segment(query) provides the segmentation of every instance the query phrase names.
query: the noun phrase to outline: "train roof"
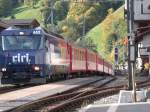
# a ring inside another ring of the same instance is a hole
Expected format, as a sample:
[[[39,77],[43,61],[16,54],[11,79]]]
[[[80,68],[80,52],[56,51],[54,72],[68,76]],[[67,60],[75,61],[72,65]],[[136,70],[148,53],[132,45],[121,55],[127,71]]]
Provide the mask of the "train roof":
[[[40,30],[31,29],[29,30],[24,30],[20,29],[22,30],[18,29],[6,29],[4,30],[0,33],[0,34],[4,36],[13,35],[23,35],[21,36],[26,35],[41,35],[44,33]]]
[[[23,29],[17,28],[13,26],[11,27],[10,27],[6,29],[1,32],[0,33],[2,35],[45,35],[43,34],[48,35],[54,38],[59,38],[64,39],[62,36],[52,32],[48,33],[50,32],[46,32],[48,31],[43,28],[39,27],[31,29]]]
[[[60,35],[53,32],[49,32],[51,33],[47,33],[54,36],[58,38],[64,39],[63,36]]]

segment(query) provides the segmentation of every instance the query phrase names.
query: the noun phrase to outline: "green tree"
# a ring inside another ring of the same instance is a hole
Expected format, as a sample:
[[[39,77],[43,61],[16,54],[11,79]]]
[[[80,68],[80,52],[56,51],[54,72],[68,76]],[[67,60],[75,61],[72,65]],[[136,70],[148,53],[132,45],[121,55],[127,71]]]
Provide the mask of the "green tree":
[[[30,6],[32,1],[30,0],[24,0],[24,4]]]
[[[16,19],[17,18],[13,15],[12,14],[10,18],[12,19]]]
[[[24,0],[24,4],[33,8],[34,8],[34,7],[39,0]]]
[[[80,37],[76,43],[80,46],[84,48],[90,49],[91,50],[95,52],[97,52],[97,46],[96,45],[91,38],[83,37],[81,39]]]
[[[65,19],[66,16],[68,11],[68,3],[66,2],[56,1],[54,5],[55,15],[55,22],[56,24],[58,20],[59,21]]]
[[[118,38],[117,34],[113,33],[111,34],[110,34],[106,41],[105,47],[108,54],[112,52],[114,46],[118,39]]]
[[[45,6],[41,8],[40,11],[42,15],[42,18],[45,26],[48,22],[48,18],[50,13],[50,8],[46,6]]]
[[[80,36],[80,35],[77,29],[78,25],[77,24],[74,20],[74,18],[68,18],[60,22],[58,22],[58,30],[59,28],[58,33],[62,34],[65,38],[67,40],[73,42],[77,40]]]
[[[0,0],[0,17],[5,16],[6,16],[11,13],[12,7],[12,0]]]
[[[114,21],[112,25],[112,29],[115,30],[112,32],[116,32],[119,36],[119,38],[124,38],[127,34],[127,25],[123,18],[119,19],[118,21]]]

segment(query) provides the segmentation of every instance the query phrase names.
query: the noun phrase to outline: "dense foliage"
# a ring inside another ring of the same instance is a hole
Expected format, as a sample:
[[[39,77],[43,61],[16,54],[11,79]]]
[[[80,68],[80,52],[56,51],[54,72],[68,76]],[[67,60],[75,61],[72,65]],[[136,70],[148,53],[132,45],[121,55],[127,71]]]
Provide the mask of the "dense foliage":
[[[11,9],[12,11],[13,5],[12,0],[0,0],[0,17],[3,16],[8,16],[6,15],[11,14]]]
[[[127,34],[127,26],[125,21],[124,20],[124,14],[123,12],[124,8],[122,7],[117,10],[118,11],[113,12],[109,10],[109,14],[107,16],[104,21],[103,21],[95,27],[89,32],[87,33],[87,37],[93,40],[97,47],[97,51],[101,53],[103,56],[104,57],[108,59],[113,62],[114,60],[114,48],[117,47],[119,48],[119,61],[122,62],[123,60],[123,41]]]
[[[64,36],[67,41],[74,42],[79,45],[83,47],[88,47],[88,48],[96,51],[101,53],[104,57],[107,54],[111,54],[114,48],[114,43],[124,36],[126,31],[126,28],[122,25],[126,25],[122,17],[121,19],[118,12],[114,17],[113,12],[120,7],[123,3],[123,1],[119,1],[119,2],[112,0],[108,0],[101,2],[92,2],[92,0],[68,0],[71,2],[67,2],[62,0],[0,0],[0,17],[3,18],[7,17],[8,18],[26,19],[31,18],[35,18],[42,24],[40,25],[44,27],[49,31],[53,31],[60,34]],[[101,27],[97,29],[94,27],[103,21],[104,22],[102,26],[100,25]],[[53,19],[51,18],[52,16],[52,11],[53,13]],[[94,31],[95,32],[94,35],[92,35]],[[119,12],[122,14],[123,11]],[[80,2],[83,1],[85,2]],[[107,49],[102,49],[105,48]]]

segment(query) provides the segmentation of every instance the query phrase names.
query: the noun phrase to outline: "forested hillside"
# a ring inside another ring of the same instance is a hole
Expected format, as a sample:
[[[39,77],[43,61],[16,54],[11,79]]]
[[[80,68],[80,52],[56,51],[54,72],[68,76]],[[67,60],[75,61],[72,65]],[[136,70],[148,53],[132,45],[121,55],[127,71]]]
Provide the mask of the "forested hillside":
[[[122,5],[122,7],[117,10],[118,11],[113,12],[112,8],[111,10],[110,8],[109,13],[105,19],[99,24],[90,31],[88,32],[86,37],[92,39],[94,43],[95,43],[97,47],[97,51],[101,53],[103,57],[107,57],[106,58],[111,60],[112,62],[114,59],[114,48],[117,47],[119,48],[120,63],[122,61],[123,53],[123,43],[125,36],[126,38],[127,32],[127,27],[126,23],[124,19],[124,8]]]
[[[40,23],[42,27],[44,27],[49,31],[53,31],[62,35],[63,35],[66,40],[71,42],[75,42],[83,47],[87,47],[98,52],[99,52],[104,55],[112,53],[113,49],[113,47],[112,42],[117,41],[119,41],[119,39],[124,37],[126,30],[127,29],[123,26],[125,23],[123,19],[123,8],[115,12],[115,10],[116,10],[124,4],[123,1],[118,1],[108,0],[101,2],[90,2],[93,0],[67,0],[70,2],[61,2],[64,0],[0,0],[0,18],[7,19],[12,18],[21,19],[36,18]],[[55,24],[51,24],[51,12],[53,9],[53,23]],[[111,57],[112,61],[113,57]],[[83,1],[85,2],[80,2]]]

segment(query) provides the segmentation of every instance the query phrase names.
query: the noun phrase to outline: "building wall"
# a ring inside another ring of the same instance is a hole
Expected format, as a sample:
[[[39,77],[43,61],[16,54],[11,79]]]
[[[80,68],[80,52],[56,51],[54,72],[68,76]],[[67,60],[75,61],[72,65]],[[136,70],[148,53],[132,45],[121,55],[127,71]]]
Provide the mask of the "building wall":
[[[141,42],[143,47],[149,47],[150,45],[150,34],[148,35],[146,35],[144,36],[142,41]]]
[[[150,34],[148,34],[144,36],[142,41],[140,43],[142,44],[138,47],[146,48],[144,47],[150,47]],[[148,62],[150,63],[150,53],[145,51],[144,55],[145,54],[144,56],[142,52],[142,55],[140,57],[142,60],[142,65],[144,68],[144,64]]]

